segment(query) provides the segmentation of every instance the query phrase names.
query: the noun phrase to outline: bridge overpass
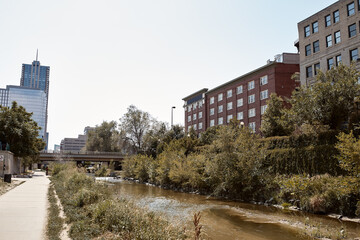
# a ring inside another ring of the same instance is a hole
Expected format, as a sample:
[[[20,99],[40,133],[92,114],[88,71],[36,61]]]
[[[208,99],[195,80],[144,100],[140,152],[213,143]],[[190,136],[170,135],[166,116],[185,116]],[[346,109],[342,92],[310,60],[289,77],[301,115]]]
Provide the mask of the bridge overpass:
[[[78,152],[66,151],[62,151],[58,153],[44,152],[40,153],[40,154],[39,158],[41,163],[48,163],[58,161],[66,161],[83,162],[87,161],[88,162],[116,162],[121,163],[123,160],[125,156],[121,153],[117,152]]]

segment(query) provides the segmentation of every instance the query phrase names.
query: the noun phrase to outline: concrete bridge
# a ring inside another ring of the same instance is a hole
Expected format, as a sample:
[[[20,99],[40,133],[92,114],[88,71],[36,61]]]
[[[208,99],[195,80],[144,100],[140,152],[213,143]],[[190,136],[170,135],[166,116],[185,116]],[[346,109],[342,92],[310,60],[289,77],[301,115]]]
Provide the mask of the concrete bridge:
[[[44,164],[47,163],[59,161],[70,161],[79,163],[84,162],[106,162],[108,163],[113,162],[117,164],[115,165],[120,165],[123,160],[125,156],[121,153],[117,152],[80,152],[66,151],[62,151],[58,153],[56,153],[44,152],[40,153],[40,162]]]

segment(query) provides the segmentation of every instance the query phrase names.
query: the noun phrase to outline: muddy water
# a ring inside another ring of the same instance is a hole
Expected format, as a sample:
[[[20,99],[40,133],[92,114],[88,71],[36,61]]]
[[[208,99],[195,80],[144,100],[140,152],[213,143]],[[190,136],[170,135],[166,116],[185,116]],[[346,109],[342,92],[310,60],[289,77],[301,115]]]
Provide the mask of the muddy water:
[[[114,184],[114,186],[119,196],[132,199],[141,206],[147,207],[149,210],[161,213],[170,220],[191,228],[191,221],[194,213],[200,211],[202,215],[201,222],[203,226],[203,232],[207,239],[236,240],[236,239],[269,240],[309,239],[299,232],[303,232],[304,223],[310,222],[315,228],[311,231],[315,232],[319,228],[326,228],[338,231],[342,228],[346,229],[348,239],[353,239],[360,235],[360,224],[348,222],[343,224],[339,220],[326,217],[283,210],[273,207],[269,207],[258,205],[219,200],[195,194],[181,193],[152,186],[124,181]]]

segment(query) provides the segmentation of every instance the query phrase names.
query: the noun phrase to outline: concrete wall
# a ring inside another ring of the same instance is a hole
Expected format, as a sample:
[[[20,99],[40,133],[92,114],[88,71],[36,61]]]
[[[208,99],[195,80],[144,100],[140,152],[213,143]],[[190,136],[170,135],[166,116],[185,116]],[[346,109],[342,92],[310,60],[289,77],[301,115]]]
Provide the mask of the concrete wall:
[[[20,161],[19,159],[15,159],[13,154],[11,152],[7,151],[0,151],[0,176],[4,176],[4,174],[20,174]],[[5,165],[5,171],[3,170],[4,168],[4,163]]]

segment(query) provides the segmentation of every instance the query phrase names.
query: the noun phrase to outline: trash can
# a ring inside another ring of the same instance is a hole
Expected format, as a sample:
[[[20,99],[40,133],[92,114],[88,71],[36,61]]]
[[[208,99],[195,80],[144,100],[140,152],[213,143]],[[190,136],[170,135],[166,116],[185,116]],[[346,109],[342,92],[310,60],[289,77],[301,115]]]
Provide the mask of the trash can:
[[[4,177],[4,182],[11,183],[11,174],[5,174]]]

